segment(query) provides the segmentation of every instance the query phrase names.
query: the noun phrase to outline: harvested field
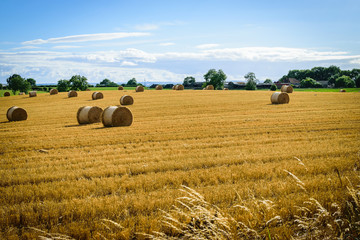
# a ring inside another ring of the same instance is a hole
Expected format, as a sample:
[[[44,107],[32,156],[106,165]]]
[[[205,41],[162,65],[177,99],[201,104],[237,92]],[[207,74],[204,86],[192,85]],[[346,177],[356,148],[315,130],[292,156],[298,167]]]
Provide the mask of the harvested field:
[[[290,239],[294,232],[292,222],[299,206],[312,197],[329,209],[332,203],[343,204],[349,182],[346,177],[355,185],[359,183],[360,155],[360,93],[330,93],[292,92],[290,104],[272,104],[269,100],[273,92],[263,91],[147,91],[136,96],[136,104],[129,107],[134,117],[132,125],[128,127],[106,128],[100,123],[79,126],[75,115],[80,107],[89,105],[89,92],[78,92],[78,98],[68,98],[66,93],[61,92],[57,95],[39,94],[35,99],[24,96],[14,96],[0,99],[0,224],[1,228],[0,239],[35,239],[40,233],[28,227],[34,227],[47,232],[66,234],[76,239],[100,239],[99,233],[111,239],[145,238],[140,233],[150,233],[154,231],[170,231],[160,225],[164,214],[160,210],[169,211],[175,203],[175,199],[184,195],[179,189],[184,185],[196,190],[203,195],[208,202],[228,211],[235,220],[244,221],[245,211],[231,206],[251,204],[256,200],[268,199],[273,202],[274,215],[255,214],[251,221],[253,225],[278,215],[283,219],[283,225],[270,226],[267,230],[273,239]],[[8,122],[5,112],[12,106],[20,106],[28,112],[28,120],[19,122]],[[122,91],[106,91],[106,98],[96,103],[101,109],[118,104]],[[109,219],[122,225],[110,235],[102,223],[102,219]],[[296,175],[302,181],[305,190],[300,189],[289,172]]]

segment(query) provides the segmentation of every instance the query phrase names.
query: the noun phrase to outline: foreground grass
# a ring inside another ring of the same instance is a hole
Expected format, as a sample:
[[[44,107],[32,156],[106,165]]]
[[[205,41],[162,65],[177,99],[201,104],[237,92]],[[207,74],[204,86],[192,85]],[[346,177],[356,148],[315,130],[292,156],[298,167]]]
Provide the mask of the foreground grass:
[[[78,98],[67,98],[66,93],[55,95],[42,94],[35,98],[16,96],[0,99],[0,141],[0,222],[2,239],[32,239],[42,234],[28,227],[34,227],[47,232],[65,234],[77,239],[102,239],[99,234],[110,234],[110,230],[104,226],[103,218],[119,223],[121,228],[111,229],[111,239],[147,238],[141,233],[152,234],[156,232],[176,233],[161,224],[165,212],[170,213],[176,200],[184,194],[178,190],[183,185],[195,190],[210,204],[216,206],[238,222],[242,222],[252,229],[277,216],[287,224],[279,224],[275,221],[260,233],[269,232],[272,239],[288,239],[295,235],[298,225],[294,223],[300,213],[298,207],[311,198],[317,199],[320,205],[329,210],[334,202],[340,205],[346,202],[347,187],[358,184],[360,129],[360,93],[325,93],[295,92],[290,95],[290,105],[270,105],[271,92],[257,91],[146,91],[138,94],[131,90],[120,91],[106,91],[103,99],[91,101],[91,92],[79,92]],[[131,94],[136,102],[130,108],[134,116],[133,126],[125,128],[103,128],[101,124],[79,126],[76,121],[76,112],[79,107],[87,105],[105,107],[118,104],[122,94]],[[5,114],[7,109],[14,105],[25,108],[29,116],[26,122],[7,122]],[[304,185],[302,190],[288,172],[295,174]],[[260,201],[272,201],[269,211]],[[235,205],[248,207],[250,214],[243,208]]]

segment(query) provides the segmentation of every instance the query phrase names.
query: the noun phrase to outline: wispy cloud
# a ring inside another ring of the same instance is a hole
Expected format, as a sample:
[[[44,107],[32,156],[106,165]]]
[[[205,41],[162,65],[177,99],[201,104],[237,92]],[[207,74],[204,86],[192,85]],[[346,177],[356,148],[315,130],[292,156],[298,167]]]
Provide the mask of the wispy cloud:
[[[161,43],[158,45],[163,46],[171,46],[176,44],[172,42],[167,42],[165,43]]]
[[[196,48],[201,49],[205,49],[214,48],[219,46],[219,44],[200,44],[202,45],[197,45]]]
[[[136,25],[135,28],[136,30],[143,31],[148,31],[155,30],[159,29],[159,25],[155,24],[143,24],[139,25]]]
[[[23,46],[21,47],[13,48],[13,50],[30,49],[37,49],[41,47],[31,46]]]
[[[121,66],[136,66],[139,64],[133,63],[135,62],[123,61],[121,64]]]
[[[51,48],[56,49],[71,49],[80,48],[83,46],[75,46],[67,45],[63,45],[61,46],[54,46]]]
[[[75,35],[56,38],[50,38],[45,40],[41,39],[37,39],[29,41],[22,42],[23,45],[36,45],[50,43],[63,43],[78,42],[97,41],[101,41],[110,40],[129,37],[137,37],[146,36],[150,35],[150,33],[142,32],[118,32],[116,33],[105,33],[91,34]]]

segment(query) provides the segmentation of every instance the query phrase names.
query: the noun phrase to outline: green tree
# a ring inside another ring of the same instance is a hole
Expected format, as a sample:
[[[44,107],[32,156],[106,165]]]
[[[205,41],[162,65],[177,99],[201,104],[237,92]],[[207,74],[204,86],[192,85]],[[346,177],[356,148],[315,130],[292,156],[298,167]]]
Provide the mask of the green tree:
[[[70,87],[70,82],[67,80],[59,80],[57,86],[58,91],[61,92],[65,92],[69,91]]]
[[[248,90],[256,90],[256,84],[258,81],[256,78],[255,74],[252,72],[247,73],[244,77],[247,81],[246,86],[245,84],[245,89]]]
[[[272,84],[270,88],[271,91],[276,91],[277,90],[277,86],[274,84]]]
[[[344,87],[351,88],[355,87],[355,82],[348,76],[347,76],[344,75],[336,79],[335,83],[335,87],[337,88]]]
[[[136,87],[138,85],[136,80],[137,79],[133,78],[131,79],[127,82],[126,86],[131,87]]]
[[[18,74],[14,74],[7,79],[8,88],[12,90],[12,91],[15,96],[16,91],[20,91],[23,92],[28,93],[31,87],[30,83],[28,82],[23,78],[19,75]]]
[[[27,78],[26,81],[30,83],[31,87],[36,87],[36,80],[35,80],[32,78]]]
[[[272,84],[273,83],[271,79],[267,79],[263,82],[266,83]]]
[[[100,87],[116,87],[119,85],[117,84],[116,83],[109,80],[109,79],[105,79],[103,80],[98,84],[95,86]]]
[[[88,85],[87,78],[83,76],[78,75],[73,75],[69,81],[70,85],[70,89],[73,90],[77,91],[78,90],[85,91],[88,87]]]
[[[300,81],[300,87],[303,88],[320,88],[323,86],[315,80],[309,77],[307,77],[307,78]]]
[[[213,85],[214,87],[214,89],[221,89],[224,87],[224,83],[227,77],[225,73],[220,69],[217,71],[214,69],[210,69],[204,76],[205,82],[203,87],[205,87],[208,85]]]
[[[183,85],[185,86],[189,86],[193,84],[194,82],[195,84],[195,78],[191,76],[186,76],[188,77],[184,78]]]

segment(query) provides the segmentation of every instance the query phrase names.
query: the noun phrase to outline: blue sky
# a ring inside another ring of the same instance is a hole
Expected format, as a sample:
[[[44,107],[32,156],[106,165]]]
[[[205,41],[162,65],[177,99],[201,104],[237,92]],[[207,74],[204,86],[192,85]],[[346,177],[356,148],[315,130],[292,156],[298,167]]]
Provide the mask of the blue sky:
[[[245,1],[239,0],[205,1],[183,0],[179,1],[165,0],[102,1],[88,0],[0,0],[0,83],[6,83],[6,78],[15,73],[25,78],[33,78],[39,83],[55,83],[61,79],[68,79],[73,75],[79,74],[87,77],[89,82],[97,83],[106,78],[119,83],[125,82],[134,77],[140,82],[168,82],[181,83],[186,76],[194,76],[197,81],[203,81],[203,76],[210,68],[221,69],[228,75],[228,81],[242,81],[245,74],[253,71],[260,81],[270,78],[275,81],[292,69],[307,69],[317,66],[337,65],[342,69],[360,68],[360,0],[333,0],[271,1],[259,0]]]

